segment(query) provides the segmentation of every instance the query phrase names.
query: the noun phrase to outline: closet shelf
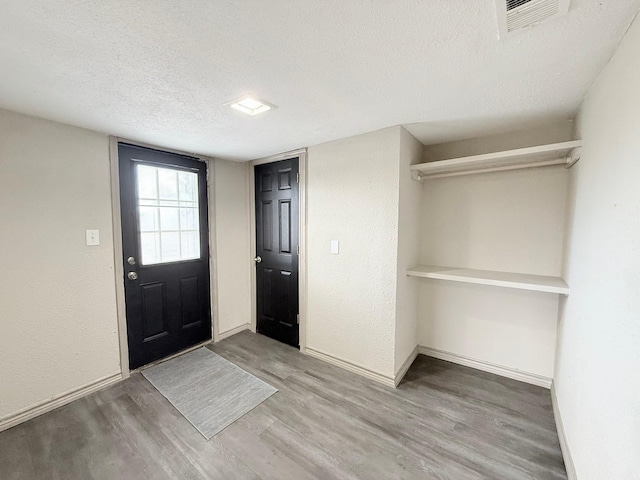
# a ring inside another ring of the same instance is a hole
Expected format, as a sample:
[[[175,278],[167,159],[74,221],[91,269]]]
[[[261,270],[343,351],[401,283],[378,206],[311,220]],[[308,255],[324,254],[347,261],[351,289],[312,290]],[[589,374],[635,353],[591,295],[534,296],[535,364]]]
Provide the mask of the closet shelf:
[[[581,140],[572,141],[512,150],[471,156],[445,160],[422,163],[411,166],[412,176],[415,180],[471,174],[528,168],[556,165],[563,165],[568,168],[580,159]]]
[[[448,267],[429,265],[418,265],[407,270],[406,275],[411,276],[420,277],[459,282],[503,287],[568,295],[570,290],[568,286],[562,278],[558,277],[534,275],[526,274]]]

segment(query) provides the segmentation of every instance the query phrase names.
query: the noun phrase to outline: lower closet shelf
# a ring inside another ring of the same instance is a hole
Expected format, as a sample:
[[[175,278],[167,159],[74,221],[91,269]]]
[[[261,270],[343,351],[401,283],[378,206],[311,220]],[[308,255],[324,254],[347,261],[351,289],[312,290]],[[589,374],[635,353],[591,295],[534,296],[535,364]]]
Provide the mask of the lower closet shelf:
[[[535,275],[515,273],[491,271],[429,265],[418,265],[407,270],[406,275],[411,276],[477,284],[536,291],[568,295],[570,290],[568,286],[563,279],[559,277]]]

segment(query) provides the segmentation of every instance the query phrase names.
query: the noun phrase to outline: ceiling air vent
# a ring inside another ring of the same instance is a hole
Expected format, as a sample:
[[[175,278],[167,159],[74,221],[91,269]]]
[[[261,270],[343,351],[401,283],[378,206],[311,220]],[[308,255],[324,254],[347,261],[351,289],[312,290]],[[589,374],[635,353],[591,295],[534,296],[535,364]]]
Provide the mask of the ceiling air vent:
[[[512,32],[529,27],[565,14],[568,12],[570,0],[496,0],[496,4],[499,29],[499,37],[503,38]]]

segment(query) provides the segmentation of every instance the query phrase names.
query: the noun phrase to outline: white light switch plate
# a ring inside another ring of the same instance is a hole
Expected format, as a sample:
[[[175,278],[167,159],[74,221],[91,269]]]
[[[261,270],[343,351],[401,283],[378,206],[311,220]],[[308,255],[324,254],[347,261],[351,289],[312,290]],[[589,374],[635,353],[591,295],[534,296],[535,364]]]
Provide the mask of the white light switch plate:
[[[331,254],[339,254],[339,241],[337,240],[331,240],[331,250],[330,248]]]
[[[96,246],[100,245],[99,234],[99,230],[86,230],[86,245],[89,246]]]

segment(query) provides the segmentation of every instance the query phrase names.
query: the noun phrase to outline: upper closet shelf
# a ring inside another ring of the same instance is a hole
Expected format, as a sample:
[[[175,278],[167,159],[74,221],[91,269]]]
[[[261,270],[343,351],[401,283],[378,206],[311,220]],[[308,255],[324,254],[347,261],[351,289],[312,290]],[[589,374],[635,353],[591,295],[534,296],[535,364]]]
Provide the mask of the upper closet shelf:
[[[471,174],[556,165],[564,165],[568,168],[580,159],[581,140],[572,141],[486,154],[477,155],[453,159],[422,163],[411,166],[412,177],[416,180]]]
[[[568,286],[563,279],[559,277],[492,271],[428,265],[418,265],[407,270],[406,274],[409,276],[421,277],[434,279],[494,286],[568,295],[570,290]]]

